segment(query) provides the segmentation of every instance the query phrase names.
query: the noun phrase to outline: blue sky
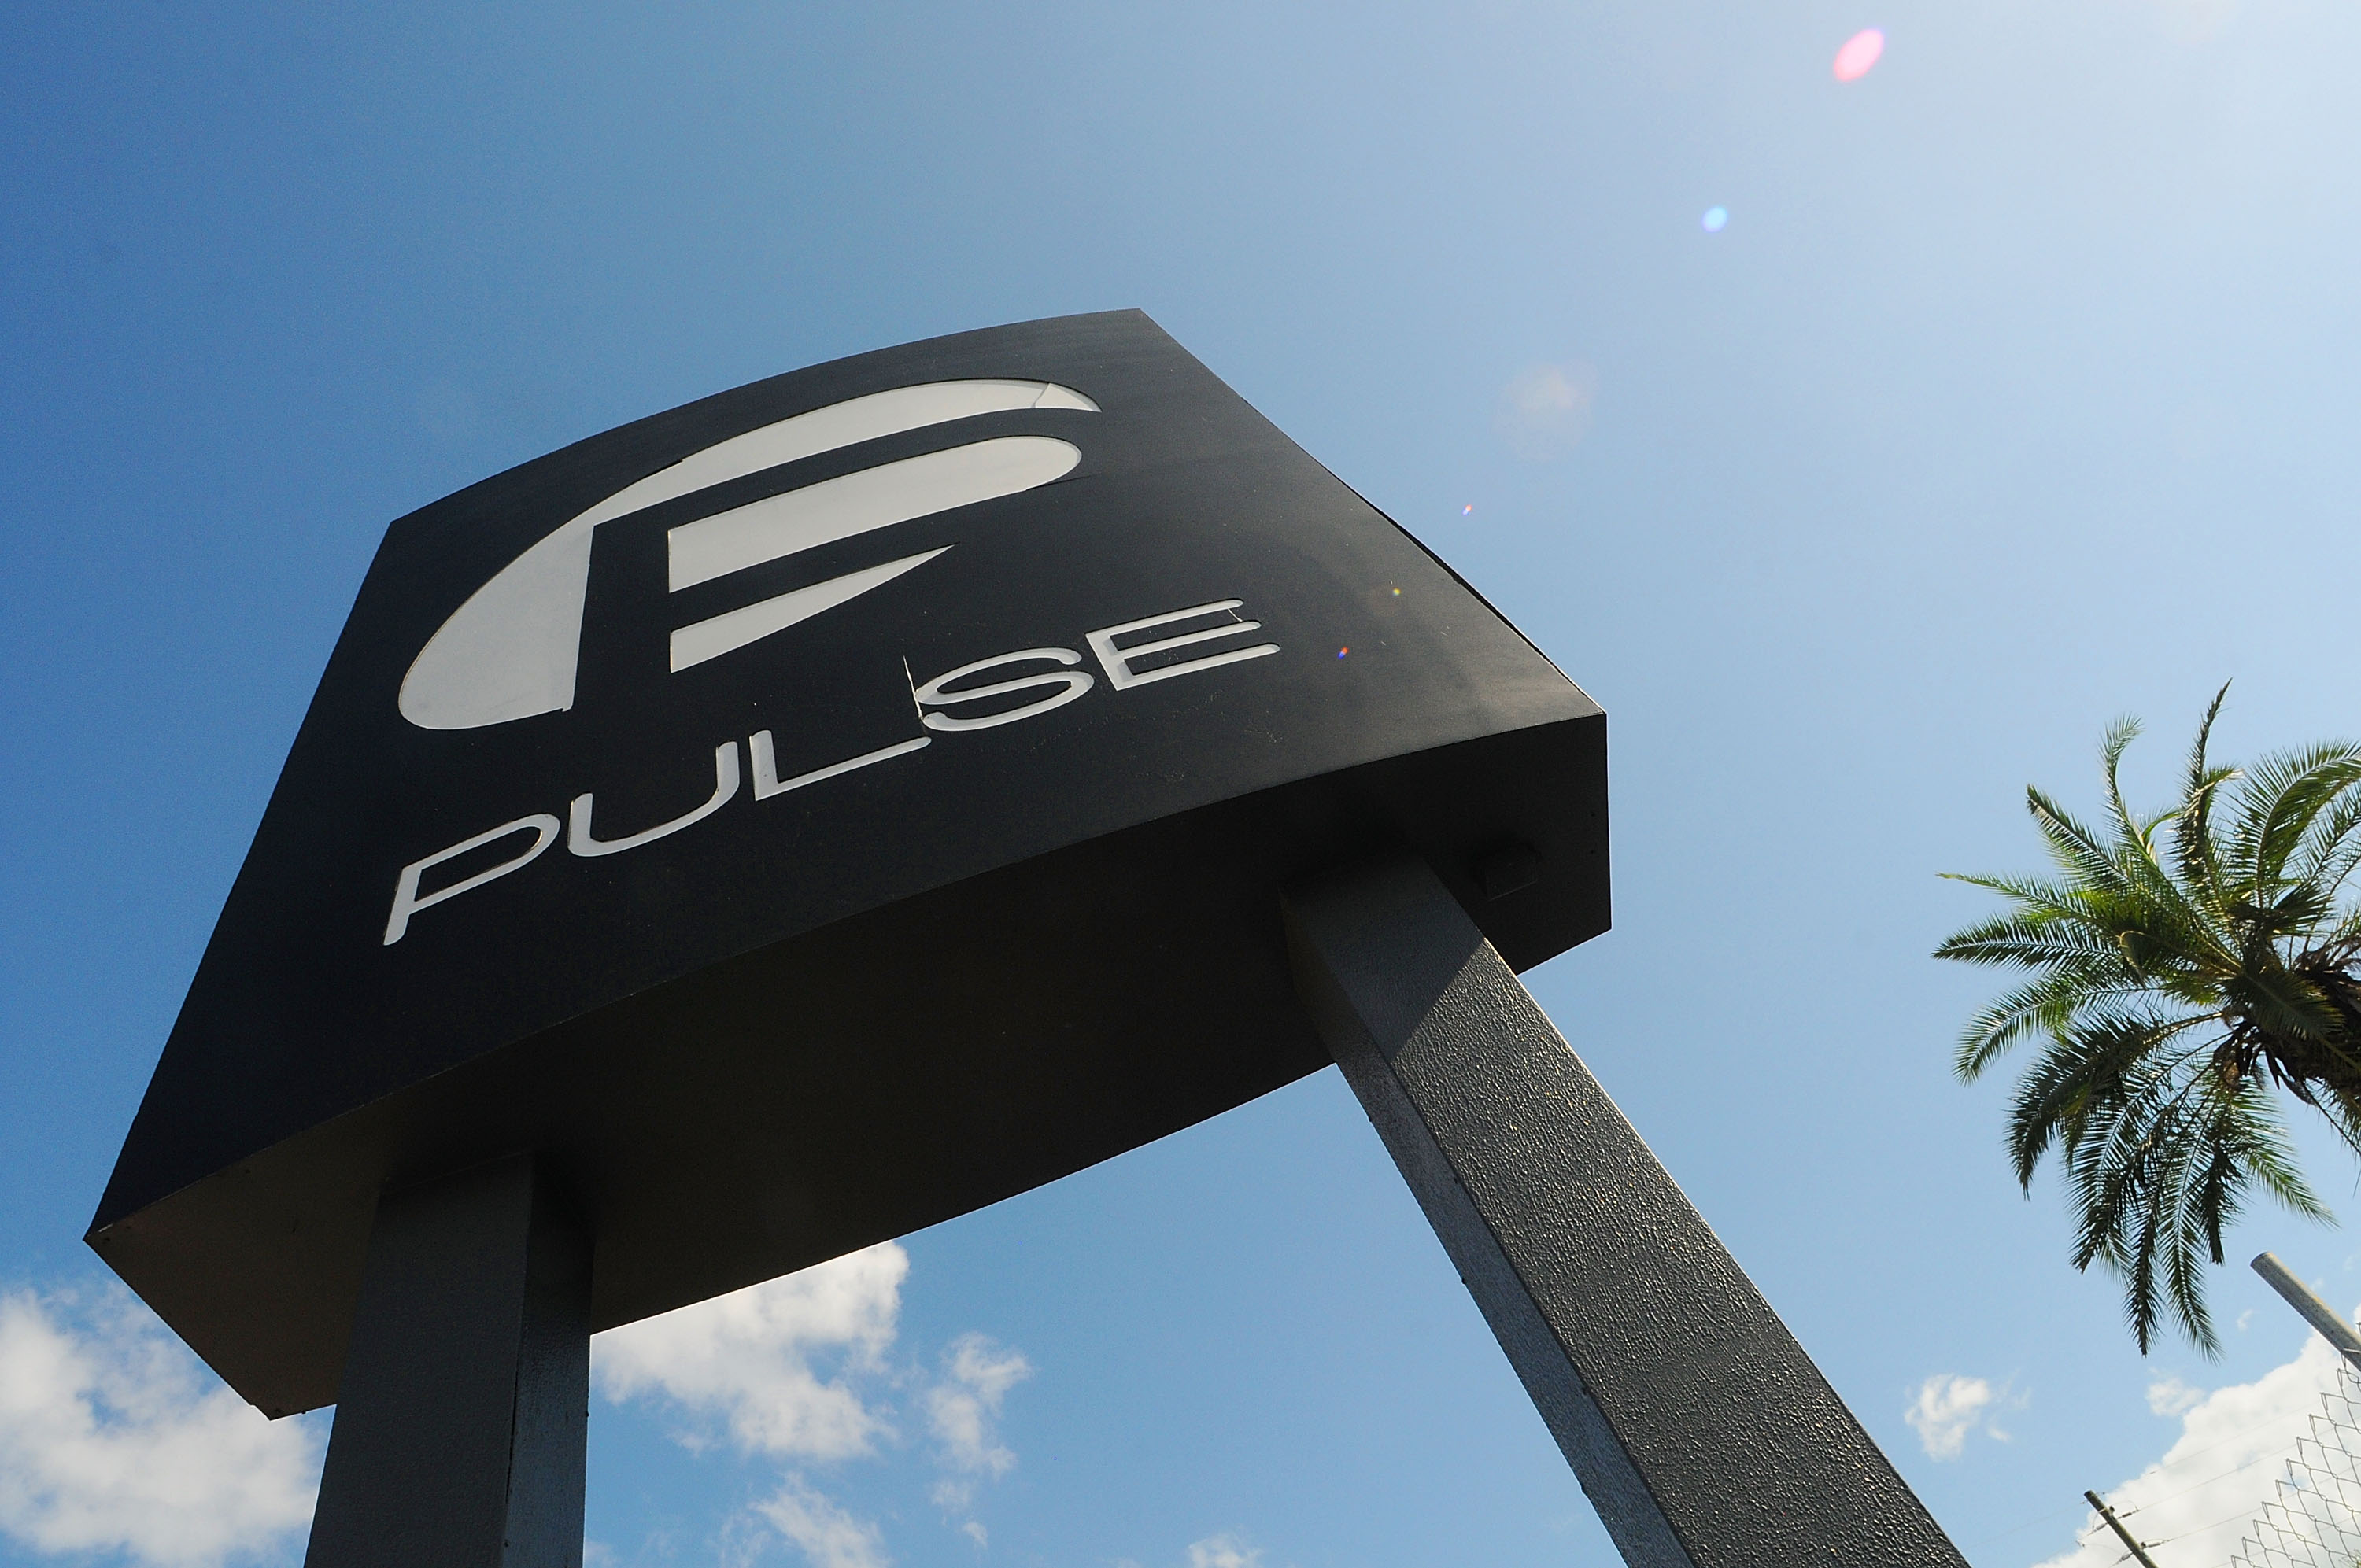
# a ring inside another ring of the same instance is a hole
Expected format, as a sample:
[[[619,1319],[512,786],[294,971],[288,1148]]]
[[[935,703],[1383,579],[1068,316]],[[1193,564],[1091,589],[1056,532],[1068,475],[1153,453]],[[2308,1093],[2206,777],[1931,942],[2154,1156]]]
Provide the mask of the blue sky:
[[[1537,995],[1973,1562],[2033,1564],[2074,1547],[2083,1486],[2114,1487],[2305,1373],[2301,1326],[2236,1262],[2270,1245],[2340,1301],[2361,1299],[2353,1235],[2262,1214],[2233,1238],[2224,1360],[2132,1350],[2109,1282],[2072,1275],[2053,1191],[2019,1196],[1997,1150],[2003,1084],[1955,1085],[1949,1045],[1987,981],[1925,956],[1984,905],[1936,872],[2030,865],[2026,782],[2091,800],[2101,728],[2126,710],[2152,722],[2130,776],[2153,795],[2222,679],[2233,755],[2353,731],[2355,378],[2361,16],[2322,0],[2093,0],[1743,7],[1601,4],[1334,7],[15,7],[0,18],[0,1562],[295,1560],[316,1421],[250,1431],[104,1290],[78,1238],[363,568],[390,518],[561,443],[762,375],[934,334],[1078,310],[1142,306],[1300,443],[1461,569],[1609,710],[1618,928],[1527,977]],[[1612,1563],[1612,1552],[1348,1093],[1330,1072],[1157,1146],[764,1298],[736,1341],[666,1326],[602,1349],[588,1531],[609,1561],[1187,1566]],[[227,1455],[231,1503],[157,1515],[136,1478]],[[117,1466],[130,1493],[66,1497],[43,1464],[64,1446]],[[2343,1212],[2361,1208],[2350,1158],[2310,1135],[2316,1179]],[[1867,77],[1838,83],[1831,56],[1872,24],[1889,45]]]

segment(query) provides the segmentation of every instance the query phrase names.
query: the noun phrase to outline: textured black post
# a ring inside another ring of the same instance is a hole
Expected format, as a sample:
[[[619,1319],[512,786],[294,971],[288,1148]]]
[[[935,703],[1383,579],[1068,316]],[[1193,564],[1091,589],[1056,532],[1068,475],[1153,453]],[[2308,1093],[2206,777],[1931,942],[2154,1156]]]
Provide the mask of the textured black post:
[[[590,1296],[590,1242],[532,1159],[517,1157],[384,1196],[378,1209],[305,1565],[312,1568],[577,1568],[582,1563]]]
[[[1405,858],[1375,864],[1292,891],[1286,913],[1298,987],[1315,1021],[1628,1563],[1636,1568],[1931,1568],[1965,1563],[1504,962],[1425,863]]]

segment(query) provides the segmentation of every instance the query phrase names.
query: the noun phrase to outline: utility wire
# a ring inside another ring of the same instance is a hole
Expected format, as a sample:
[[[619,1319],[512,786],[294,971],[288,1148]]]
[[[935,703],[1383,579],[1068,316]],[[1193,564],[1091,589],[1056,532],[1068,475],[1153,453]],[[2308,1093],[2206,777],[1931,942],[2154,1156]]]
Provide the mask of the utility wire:
[[[2202,1534],[2226,1524],[2236,1523],[2250,1518],[2252,1509],[2247,1509],[2213,1522],[2206,1526],[2184,1531],[2176,1536],[2147,1543],[2151,1548]]]
[[[2258,1454],[2239,1465],[2202,1481],[2189,1484],[2163,1496],[2129,1508],[2117,1511],[2117,1518],[2128,1519],[2147,1508],[2174,1500],[2257,1464],[2287,1457],[2285,1450],[2276,1450]],[[2190,1453],[2183,1458],[2191,1458],[2217,1450],[2274,1425],[2281,1424],[2290,1418],[2281,1414],[2256,1423]],[[2085,1541],[2103,1525],[2088,1528],[2078,1536],[2078,1541]],[[2004,1533],[2011,1534],[2044,1520],[2035,1520]],[[2298,1433],[2298,1442],[2301,1442],[2302,1434]],[[2000,1539],[1992,1536],[1986,1541]],[[2055,1513],[2046,1518],[2059,1517]],[[2070,1508],[2060,1512],[2072,1512]]]
[[[1979,1546],[1986,1545],[2078,1511],[2088,1513],[2087,1507],[2062,1508],[2009,1528],[2001,1531],[1976,1539],[1972,1543]]]
[[[2259,1454],[2229,1471],[2223,1472],[2203,1481],[2192,1483],[2174,1492],[2126,1509],[2119,1510],[2119,1517],[2128,1519],[2147,1508],[2174,1500],[2259,1464],[2286,1457],[2284,1453],[2273,1452]]]
[[[2191,1458],[2209,1453],[2287,1420],[2286,1416],[2276,1416],[2230,1434],[2188,1454],[2183,1458]],[[2070,1507],[2023,1522],[1996,1533],[1979,1538],[1975,1544],[1988,1544],[2079,1510]],[[2127,1518],[2140,1508],[2170,1499],[2184,1494],[2178,1492],[2122,1512],[2118,1516]],[[2236,1468],[2243,1469],[2255,1463],[2279,1456],[2274,1453],[2266,1453]],[[2078,1533],[2078,1541],[2086,1540],[2099,1525]],[[2198,1483],[2185,1490],[2193,1490],[2211,1482]],[[2087,1507],[2079,1511],[2089,1512]],[[2212,1479],[2218,1480],[2224,1476],[2216,1476]],[[2223,1475],[2235,1474],[2235,1470]]]
[[[2274,1425],[2286,1421],[2290,1418],[2285,1415],[2268,1418],[2199,1449],[2191,1451],[2181,1457],[2187,1459],[2209,1453]]]

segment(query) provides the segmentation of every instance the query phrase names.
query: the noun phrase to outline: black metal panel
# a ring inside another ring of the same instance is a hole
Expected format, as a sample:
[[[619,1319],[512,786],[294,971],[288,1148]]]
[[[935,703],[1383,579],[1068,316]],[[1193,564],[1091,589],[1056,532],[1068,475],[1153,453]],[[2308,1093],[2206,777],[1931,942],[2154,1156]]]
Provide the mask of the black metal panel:
[[[601,1327],[775,1274],[1044,1182],[1286,1082],[1320,1061],[1288,992],[1272,903],[1281,880],[1378,841],[1413,845],[1446,862],[1512,962],[1532,964],[1606,926],[1603,721],[1595,705],[1430,554],[1327,473],[1137,312],[969,333],[794,373],[640,422],[482,483],[395,523],[364,584],[93,1222],[93,1244],[236,1387],[274,1411],[333,1398],[373,1199],[381,1183],[520,1148],[549,1150],[597,1209]],[[606,499],[714,463],[716,446],[883,394],[985,378],[1056,389],[1039,400],[859,437],[768,466],[736,464],[588,527]],[[1033,466],[1008,492],[848,530],[814,499],[1011,451]],[[842,602],[711,657],[680,657],[696,631],[836,592]],[[568,539],[583,550],[570,591],[561,572],[490,618],[470,609]],[[524,694],[506,715],[450,685],[452,669]],[[489,634],[497,657],[434,663],[460,623]],[[559,599],[580,620],[571,639],[522,637]],[[763,517],[768,543],[727,532]],[[949,683],[963,665],[1030,652]]]

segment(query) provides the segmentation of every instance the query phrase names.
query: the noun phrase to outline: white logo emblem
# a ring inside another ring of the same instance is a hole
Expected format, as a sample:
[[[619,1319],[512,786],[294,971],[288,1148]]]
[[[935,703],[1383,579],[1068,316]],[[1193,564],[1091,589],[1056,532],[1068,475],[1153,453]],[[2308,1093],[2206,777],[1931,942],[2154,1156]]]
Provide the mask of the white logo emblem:
[[[613,494],[536,542],[476,592],[444,623],[413,661],[400,688],[399,710],[410,723],[431,729],[472,729],[573,707],[593,532],[599,524],[760,471],[872,439],[987,412],[1038,408],[1099,411],[1093,400],[1066,386],[1033,380],[975,379],[919,384],[861,397],[772,423],[703,449]],[[667,532],[668,587],[674,592],[840,540],[1047,484],[1072,470],[1082,455],[1071,443],[1039,435],[990,438],[846,474],[674,527]],[[676,629],[670,635],[669,663],[675,673],[737,650],[863,594],[946,553],[948,545],[826,580]]]

